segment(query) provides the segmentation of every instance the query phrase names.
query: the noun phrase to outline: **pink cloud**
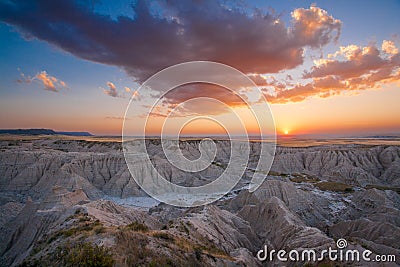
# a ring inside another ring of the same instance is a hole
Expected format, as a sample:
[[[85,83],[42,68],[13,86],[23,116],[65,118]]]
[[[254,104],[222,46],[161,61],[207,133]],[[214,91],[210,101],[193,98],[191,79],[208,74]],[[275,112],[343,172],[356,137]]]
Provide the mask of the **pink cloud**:
[[[304,78],[312,80],[302,85],[290,86],[285,87],[284,90],[278,88],[272,93],[264,88],[264,92],[268,100],[272,103],[276,103],[299,102],[313,96],[325,98],[331,96],[341,94],[354,94],[359,91],[373,88],[377,88],[385,84],[396,82],[400,81],[400,55],[394,44],[385,42],[380,51],[375,45],[362,47],[354,45],[350,45],[345,47],[340,47],[338,51],[333,54],[328,55],[328,59],[322,59],[315,61],[315,64],[310,71],[304,73]]]
[[[109,89],[103,89],[103,92],[107,95],[113,97],[118,97],[119,95],[117,91],[116,86],[111,82],[107,82],[107,85]]]
[[[61,89],[65,89],[68,88],[66,83],[63,81],[55,77],[50,75],[45,71],[40,71],[42,72],[38,73],[33,77],[29,76],[25,76],[25,74],[21,72],[20,74],[21,78],[16,81],[19,83],[26,83],[30,84],[34,81],[36,81],[40,83],[44,86],[44,90],[55,92],[59,92]]]

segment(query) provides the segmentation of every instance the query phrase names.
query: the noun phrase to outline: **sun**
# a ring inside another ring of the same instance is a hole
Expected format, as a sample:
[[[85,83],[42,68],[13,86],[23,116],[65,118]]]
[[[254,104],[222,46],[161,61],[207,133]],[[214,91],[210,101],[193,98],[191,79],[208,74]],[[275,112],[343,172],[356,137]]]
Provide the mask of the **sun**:
[[[288,130],[284,130],[284,134],[287,135],[289,134],[289,131]]]

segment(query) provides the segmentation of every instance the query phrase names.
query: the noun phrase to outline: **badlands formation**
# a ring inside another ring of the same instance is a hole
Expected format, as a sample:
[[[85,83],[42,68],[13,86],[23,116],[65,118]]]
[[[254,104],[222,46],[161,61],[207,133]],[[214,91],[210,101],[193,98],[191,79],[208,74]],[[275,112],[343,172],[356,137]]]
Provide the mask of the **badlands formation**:
[[[179,208],[160,203],[147,196],[130,176],[119,142],[42,137],[29,139],[1,138],[0,147],[0,266],[72,266],[81,255],[91,255],[106,265],[125,266],[264,266],[313,266],[322,263],[289,262],[283,263],[274,258],[271,262],[261,262],[255,256],[265,244],[271,249],[299,250],[310,249],[320,251],[329,247],[336,248],[336,239],[345,238],[350,247],[362,251],[369,248],[374,254],[395,254],[397,261],[386,266],[395,266],[400,263],[400,145],[328,144],[306,147],[277,146],[273,165],[265,181],[256,191],[250,193],[246,188],[253,174],[262,172],[256,165],[259,142],[251,143],[251,158],[244,176],[234,190],[213,204],[190,208]],[[217,153],[215,160],[207,169],[197,173],[184,172],[169,165],[163,154],[159,140],[146,140],[153,164],[164,177],[175,184],[190,186],[205,185],[222,173],[229,160],[230,145],[228,141],[216,141]],[[189,158],[199,157],[198,140],[187,140],[180,143],[183,154]],[[138,164],[134,171],[137,176],[149,175],[148,167]],[[336,266],[336,263],[324,259],[325,266]],[[348,264],[362,266],[375,264],[362,262]]]

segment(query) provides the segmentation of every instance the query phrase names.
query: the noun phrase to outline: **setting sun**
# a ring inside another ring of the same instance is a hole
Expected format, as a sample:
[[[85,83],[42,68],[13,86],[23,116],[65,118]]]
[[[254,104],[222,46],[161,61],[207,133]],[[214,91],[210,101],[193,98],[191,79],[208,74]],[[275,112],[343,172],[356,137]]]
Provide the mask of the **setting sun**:
[[[288,135],[289,133],[289,131],[288,130],[284,130],[284,135]]]

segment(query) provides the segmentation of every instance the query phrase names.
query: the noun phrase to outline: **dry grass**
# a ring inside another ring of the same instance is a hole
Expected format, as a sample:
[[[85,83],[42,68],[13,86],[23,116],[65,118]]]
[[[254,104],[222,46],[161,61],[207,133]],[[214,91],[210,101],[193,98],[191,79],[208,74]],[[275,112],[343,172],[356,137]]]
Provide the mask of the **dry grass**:
[[[374,188],[380,190],[390,190],[394,191],[399,194],[400,194],[400,188],[398,187],[393,187],[377,185],[367,185],[366,184],[365,189],[372,189]]]
[[[318,177],[305,174],[295,173],[289,177],[290,181],[298,183],[306,182],[307,183],[315,183],[320,182],[320,179]]]
[[[349,193],[354,191],[352,187],[352,186],[342,183],[338,182],[334,182],[322,181],[324,182],[315,183],[315,186],[319,189],[325,191],[332,191],[336,192]]]

